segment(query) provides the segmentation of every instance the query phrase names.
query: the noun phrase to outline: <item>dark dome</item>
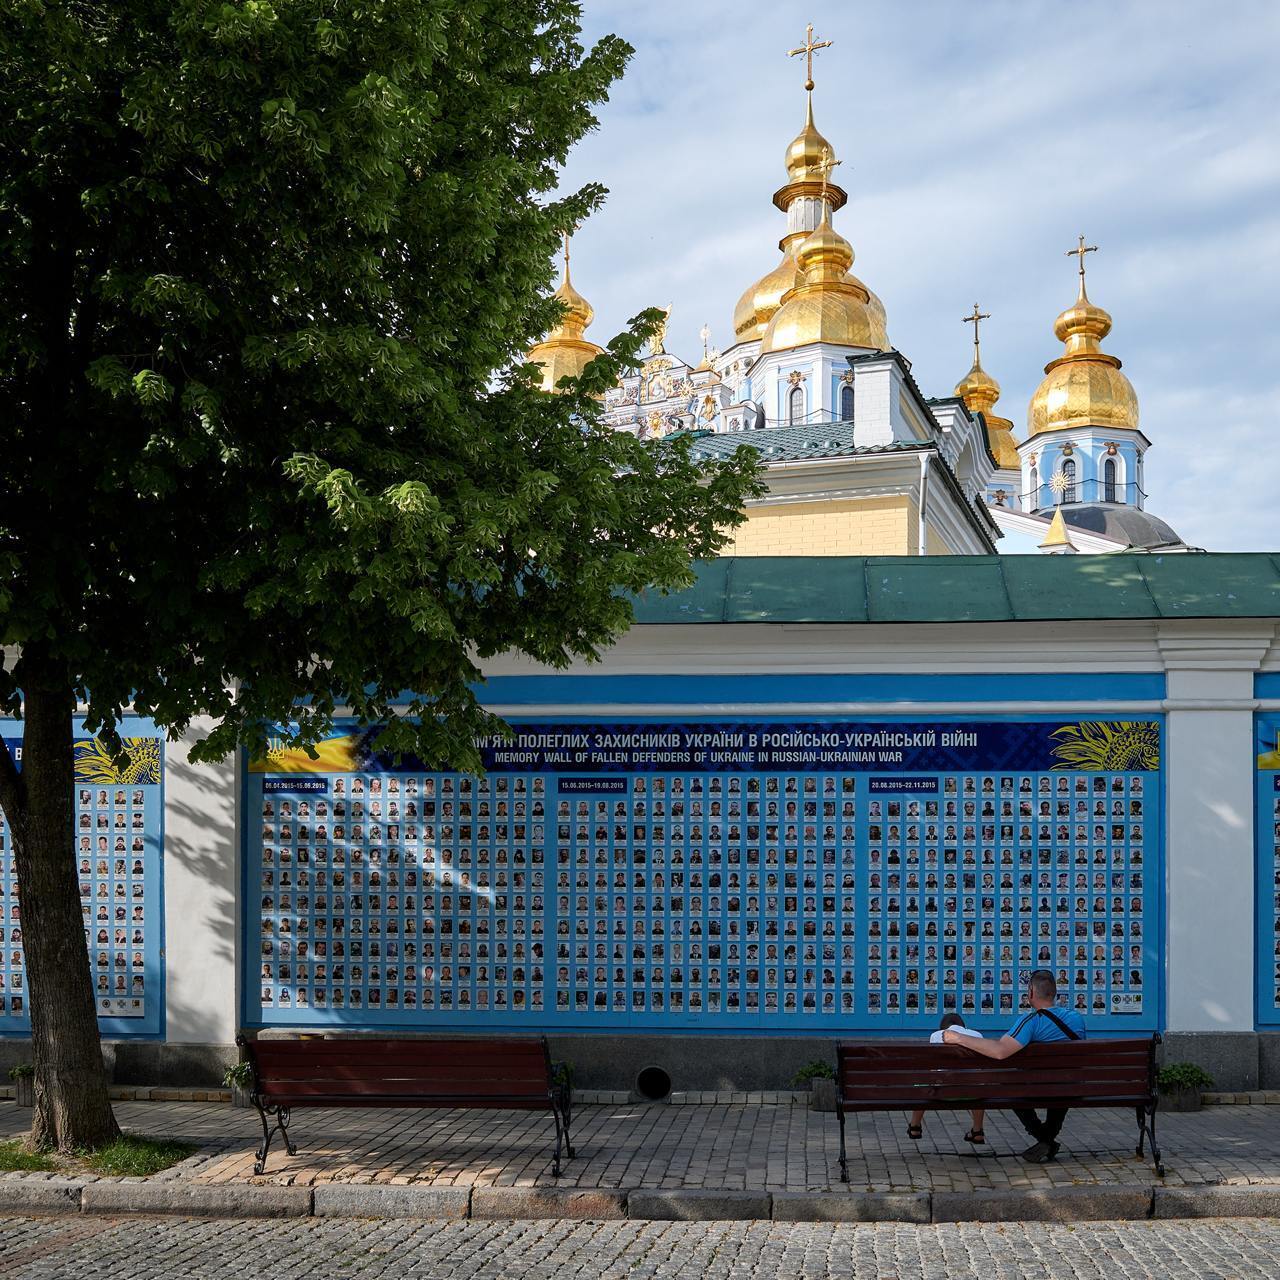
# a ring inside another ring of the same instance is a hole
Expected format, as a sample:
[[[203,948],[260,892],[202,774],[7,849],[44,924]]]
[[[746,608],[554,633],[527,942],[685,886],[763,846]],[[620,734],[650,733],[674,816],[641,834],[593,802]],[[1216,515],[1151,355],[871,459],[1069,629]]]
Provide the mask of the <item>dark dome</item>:
[[[1060,507],[1065,522],[1068,526],[1123,542],[1132,547],[1145,548],[1183,545],[1182,540],[1166,522],[1132,506],[1120,504],[1073,504]]]

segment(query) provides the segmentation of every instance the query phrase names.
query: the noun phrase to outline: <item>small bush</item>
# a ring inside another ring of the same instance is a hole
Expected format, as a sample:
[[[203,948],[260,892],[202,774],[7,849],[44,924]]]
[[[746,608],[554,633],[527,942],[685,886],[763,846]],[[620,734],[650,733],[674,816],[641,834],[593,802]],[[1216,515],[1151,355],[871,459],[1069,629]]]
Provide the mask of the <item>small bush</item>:
[[[810,1084],[814,1079],[834,1079],[835,1073],[830,1062],[823,1060],[814,1060],[801,1067],[794,1076],[792,1083],[797,1088],[802,1088]]]
[[[33,1078],[35,1073],[34,1065],[28,1063],[24,1063],[13,1066],[9,1069],[8,1074],[9,1079],[16,1082],[20,1079]]]
[[[242,1061],[229,1066],[224,1073],[222,1080],[224,1087],[251,1090],[253,1086],[253,1073],[251,1064],[247,1061]]]
[[[1176,1062],[1161,1068],[1157,1074],[1157,1083],[1161,1092],[1172,1092],[1184,1089],[1206,1090],[1214,1086],[1214,1079],[1198,1065],[1185,1062]]]

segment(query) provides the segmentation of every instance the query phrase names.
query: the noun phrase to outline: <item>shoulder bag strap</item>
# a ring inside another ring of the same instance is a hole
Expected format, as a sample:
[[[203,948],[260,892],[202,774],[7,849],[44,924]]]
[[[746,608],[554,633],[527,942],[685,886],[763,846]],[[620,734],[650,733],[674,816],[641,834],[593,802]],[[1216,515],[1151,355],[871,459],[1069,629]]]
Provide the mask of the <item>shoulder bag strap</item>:
[[[1041,1008],[1038,1012],[1049,1018],[1066,1036],[1069,1040],[1077,1041],[1082,1038],[1076,1033],[1062,1020],[1050,1010]]]

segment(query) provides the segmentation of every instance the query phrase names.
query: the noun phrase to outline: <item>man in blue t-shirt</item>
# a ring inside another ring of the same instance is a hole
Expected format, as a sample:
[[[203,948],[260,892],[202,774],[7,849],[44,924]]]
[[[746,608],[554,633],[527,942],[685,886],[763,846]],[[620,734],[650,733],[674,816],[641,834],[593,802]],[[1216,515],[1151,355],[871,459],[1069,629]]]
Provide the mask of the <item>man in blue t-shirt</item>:
[[[958,1045],[997,1060],[1008,1058],[1030,1044],[1086,1039],[1084,1020],[1075,1010],[1054,1008],[1058,994],[1054,975],[1049,970],[1035,970],[1030,977],[1030,994],[1031,1012],[1025,1015],[999,1040],[977,1040],[948,1031],[944,1032],[944,1043]],[[1047,1163],[1055,1159],[1061,1147],[1057,1140],[1069,1108],[1048,1108],[1043,1122],[1033,1109],[1015,1109],[1015,1114],[1036,1142],[1021,1155],[1030,1162]]]

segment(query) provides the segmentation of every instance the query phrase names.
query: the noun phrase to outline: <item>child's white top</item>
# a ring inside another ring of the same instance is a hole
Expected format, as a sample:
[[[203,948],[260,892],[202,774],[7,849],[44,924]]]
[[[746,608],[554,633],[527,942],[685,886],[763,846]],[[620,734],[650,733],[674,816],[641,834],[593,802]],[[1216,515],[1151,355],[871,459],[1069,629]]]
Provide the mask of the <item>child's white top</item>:
[[[973,1038],[983,1038],[982,1033],[976,1030],[963,1026],[956,1025],[948,1029],[956,1032],[961,1035]],[[930,1037],[930,1044],[940,1044],[944,1043],[944,1031],[940,1029],[933,1032]]]

